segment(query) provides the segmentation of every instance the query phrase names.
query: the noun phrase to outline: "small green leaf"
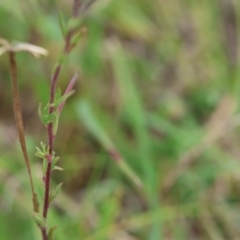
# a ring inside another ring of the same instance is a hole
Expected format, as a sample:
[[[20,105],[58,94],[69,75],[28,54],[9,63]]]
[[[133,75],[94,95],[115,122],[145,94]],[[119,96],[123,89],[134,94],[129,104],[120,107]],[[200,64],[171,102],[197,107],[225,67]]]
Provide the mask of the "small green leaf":
[[[61,88],[58,87],[55,94],[55,101],[61,97],[62,93],[62,92]]]
[[[43,153],[41,149],[37,147],[36,146],[37,152],[42,153]]]
[[[58,156],[56,157],[54,157],[52,161],[52,166],[56,166],[54,165],[59,161],[60,157]]]
[[[44,119],[42,111],[42,105],[43,104],[39,103],[38,110],[38,114],[41,121],[44,122]]]
[[[36,147],[37,151],[35,154],[37,156],[41,158],[44,158],[45,156],[45,154],[40,148]]]
[[[51,170],[53,171],[54,170],[64,171],[62,170],[64,169],[58,166],[53,166]]]
[[[60,191],[63,183],[59,183],[56,188],[56,189],[51,191],[50,194],[50,202],[51,202],[56,198]]]
[[[57,133],[59,120],[59,116],[56,112],[55,115],[55,116],[53,120],[53,131],[54,137]]]
[[[59,23],[63,37],[65,38],[65,37],[67,33],[67,26],[66,22],[64,18],[64,16],[62,12],[59,12],[58,18],[59,22]]]
[[[66,93],[63,95],[62,96],[60,95],[56,97],[55,98],[53,105],[52,103],[51,106],[58,107],[61,103],[66,101],[70,96],[74,94],[74,92],[76,91],[72,90],[70,91],[67,93]]]
[[[44,197],[45,193],[45,188],[42,186],[41,185],[40,191],[42,198]]]
[[[80,41],[84,34],[84,31],[87,31],[84,29],[83,31],[82,29],[76,33],[73,37],[71,41],[72,48],[73,47],[74,47],[78,44],[79,44]]]
[[[48,115],[49,109],[49,103],[46,103],[48,104],[44,107],[43,112],[44,115]]]
[[[48,162],[44,157],[43,162],[43,173],[46,174]]]
[[[53,118],[52,114],[49,114],[49,105],[50,107],[49,102],[43,109],[42,111],[41,103],[40,105],[39,103],[38,112],[40,119],[45,127],[51,122]]]
[[[40,153],[41,152],[36,152],[35,155],[40,158],[45,158],[45,155]]]
[[[46,226],[46,219],[39,213],[34,212],[33,215],[34,221],[39,225],[41,226],[39,227],[45,228]]]
[[[54,240],[54,235],[55,231],[57,228],[57,226],[52,226],[54,227],[51,227],[48,233],[48,240]]]
[[[43,159],[47,158],[46,157],[49,153],[49,146],[48,148],[45,146],[47,145],[41,142],[40,145],[41,145],[41,149],[38,147],[36,147],[37,151],[35,154],[37,156]]]
[[[60,103],[64,102],[65,101],[71,96],[74,94],[75,90],[71,90],[71,91],[63,95],[60,99]]]
[[[48,124],[54,121],[54,119],[56,116],[55,117],[56,113],[54,112],[50,114],[45,118],[47,118],[46,123],[47,126]]]
[[[56,196],[57,196],[61,189],[63,183],[59,183],[56,188],[55,190]]]
[[[78,28],[81,24],[82,23],[82,19],[78,18],[71,18],[68,22],[68,29],[70,29],[70,30]]]
[[[42,148],[43,152],[48,153],[48,152],[46,148],[46,144],[45,144],[42,142],[40,142],[40,144]]]

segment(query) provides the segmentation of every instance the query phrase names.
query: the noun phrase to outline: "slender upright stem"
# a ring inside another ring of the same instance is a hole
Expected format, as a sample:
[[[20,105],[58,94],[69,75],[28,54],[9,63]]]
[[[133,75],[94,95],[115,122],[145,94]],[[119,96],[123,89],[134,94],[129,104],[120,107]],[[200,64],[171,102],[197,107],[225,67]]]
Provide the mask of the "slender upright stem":
[[[45,188],[44,199],[43,212],[43,216],[46,220],[47,218],[48,211],[49,205],[49,195],[50,189],[51,171],[52,163],[53,147],[54,137],[55,137],[53,133],[53,122],[49,123],[47,127],[48,133],[48,140],[49,152],[50,158],[48,162],[46,174],[45,179]],[[50,105],[52,105],[54,101],[56,87],[56,83],[60,73],[62,66],[60,63],[55,69],[55,70],[52,76],[50,90],[50,101],[49,114],[52,114],[54,110],[54,107]],[[47,229],[45,228],[41,229],[42,233],[43,240],[47,240],[48,239],[47,234]]]
[[[48,238],[46,229],[41,228],[42,239],[44,240],[48,240]]]
[[[45,179],[45,193],[44,198],[43,217],[46,218],[47,218],[48,209],[49,205],[49,193],[50,187],[51,169],[51,165],[53,149],[54,134],[53,133],[53,122],[49,123],[47,127],[48,133],[48,142],[50,159],[48,163],[47,168]],[[54,107],[50,105],[52,105],[53,104],[55,95],[56,83],[62,66],[60,65],[59,64],[56,68],[51,80],[50,95],[50,103],[49,114],[52,114],[54,110]]]
[[[54,71],[51,79],[50,94],[49,111],[49,115],[53,113],[55,111],[55,107],[53,105],[55,96],[56,88],[56,84],[66,56],[71,52],[72,48],[71,41],[75,32],[75,29],[69,29],[69,30],[65,38],[65,46],[64,46],[62,55],[59,62]],[[53,128],[53,123],[51,122],[47,125],[48,137],[49,157],[48,161],[46,173],[44,180],[45,184],[44,202],[43,209],[43,217],[47,220],[48,211],[49,207],[49,199],[50,187],[51,173],[53,154],[53,146],[55,135]],[[73,17],[77,17],[78,10],[80,6],[81,1],[77,0],[74,0]],[[47,228],[42,228],[41,231],[43,240],[48,240],[47,232]]]
[[[45,192],[44,197],[43,216],[46,220],[47,218],[49,203],[49,196],[50,186],[51,172],[52,162],[53,144],[55,136],[54,137],[53,128],[53,122],[49,123],[47,127],[48,135],[48,142],[50,159],[48,162],[45,179]],[[49,114],[53,113],[55,109],[52,105],[54,101],[56,88],[56,84],[63,64],[62,62],[59,62],[54,71],[51,79],[50,94],[50,101]],[[70,53],[71,49],[71,48],[70,44],[73,32],[70,30],[66,37],[65,42],[65,44],[63,52],[64,55],[68,55]]]
[[[29,176],[32,195],[33,207],[34,211],[37,212],[39,211],[39,207],[36,193],[35,193],[30,163],[27,151],[26,143],[25,138],[25,133],[22,116],[21,106],[17,79],[17,64],[15,58],[15,53],[13,52],[9,52],[9,57],[10,69],[12,82],[12,86],[13,106],[14,112],[16,125],[17,127],[19,140],[24,158],[28,173]]]

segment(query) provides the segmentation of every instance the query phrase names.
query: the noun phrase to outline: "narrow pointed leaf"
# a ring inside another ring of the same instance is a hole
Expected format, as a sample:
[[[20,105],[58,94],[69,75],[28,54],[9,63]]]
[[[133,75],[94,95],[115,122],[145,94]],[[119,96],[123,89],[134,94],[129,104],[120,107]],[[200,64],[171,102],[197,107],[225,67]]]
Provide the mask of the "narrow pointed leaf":
[[[51,202],[56,198],[60,191],[63,183],[59,183],[61,184],[58,184],[56,188],[54,189],[56,190],[52,190],[50,194],[50,202]]]
[[[58,166],[54,166],[53,168],[52,166],[52,171],[55,170],[63,171],[63,168],[62,168]]]
[[[43,162],[43,173],[46,174],[48,162],[44,157]]]
[[[66,22],[64,18],[64,16],[62,12],[59,12],[58,17],[59,23],[61,30],[61,32],[64,39],[67,33],[67,26]]]
[[[40,213],[34,212],[33,217],[35,222],[39,225],[41,226],[39,227],[45,228],[46,226],[46,219],[44,218],[43,217]]]
[[[54,165],[59,161],[60,157],[58,156],[56,157],[54,157],[52,161],[52,166],[56,166]]]
[[[57,228],[57,226],[52,226],[54,227],[51,227],[48,233],[48,240],[54,240],[54,235],[55,231]]]
[[[126,161],[120,154],[116,149],[117,149],[112,141],[95,116],[88,103],[82,100],[79,104],[77,109],[78,111],[79,116],[86,127],[95,137],[110,155],[122,172],[139,188],[143,188],[143,184],[141,180],[137,175],[131,168],[127,163]]]

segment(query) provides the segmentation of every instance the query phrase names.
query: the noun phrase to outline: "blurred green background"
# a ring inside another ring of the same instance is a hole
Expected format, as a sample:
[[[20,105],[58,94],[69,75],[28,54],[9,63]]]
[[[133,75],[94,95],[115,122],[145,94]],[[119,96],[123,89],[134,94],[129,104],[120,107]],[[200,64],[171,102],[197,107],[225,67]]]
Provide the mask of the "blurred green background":
[[[80,69],[80,77],[75,88],[76,92],[68,101],[62,113],[58,135],[55,141],[55,152],[61,157],[60,165],[65,171],[53,173],[53,186],[64,181],[62,191],[52,206],[49,216],[49,226],[57,225],[56,240],[184,240],[188,239],[205,240],[240,239],[240,132],[239,95],[240,91],[239,48],[240,2],[236,0],[184,0],[180,1],[172,0],[98,0],[85,17],[83,24],[88,30],[86,35],[67,61],[59,79],[59,86],[64,90],[74,74]],[[35,146],[39,146],[40,141],[47,142],[47,132],[40,122],[37,111],[39,101],[44,104],[48,103],[50,77],[52,69],[64,44],[58,21],[59,11],[67,19],[71,16],[72,1],[58,0],[0,0],[0,37],[12,41],[28,42],[45,48],[50,52],[47,57],[35,59],[28,53],[17,53],[22,109],[36,188],[40,192],[42,175],[41,162],[35,155]],[[40,240],[40,233],[32,219],[31,196],[27,173],[17,137],[12,107],[10,76],[7,55],[1,55],[0,60],[0,239]]]

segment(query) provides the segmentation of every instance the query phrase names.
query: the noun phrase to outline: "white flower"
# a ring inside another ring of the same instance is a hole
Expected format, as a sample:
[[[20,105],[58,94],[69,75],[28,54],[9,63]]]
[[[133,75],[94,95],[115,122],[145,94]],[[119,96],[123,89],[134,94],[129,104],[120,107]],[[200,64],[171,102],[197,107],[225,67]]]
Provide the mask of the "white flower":
[[[2,38],[0,38],[0,43],[1,47],[0,48],[0,56],[6,52],[12,52],[27,51],[34,55],[37,58],[41,56],[42,55],[46,56],[48,53],[48,51],[47,50],[43,48],[32,44],[19,42],[13,42],[13,44],[11,44],[6,40]]]

